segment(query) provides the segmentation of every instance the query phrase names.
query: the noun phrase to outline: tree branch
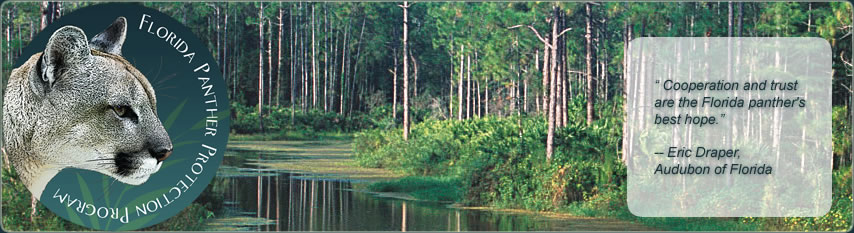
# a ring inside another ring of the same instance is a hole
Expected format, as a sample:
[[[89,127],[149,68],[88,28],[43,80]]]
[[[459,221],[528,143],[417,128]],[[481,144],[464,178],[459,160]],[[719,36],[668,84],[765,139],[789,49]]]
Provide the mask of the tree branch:
[[[584,72],[573,70],[569,70],[566,72],[571,73],[575,73],[581,75],[585,77],[588,75]]]
[[[854,91],[853,91],[845,85],[839,85],[846,89],[849,93],[854,94]]]
[[[850,31],[848,32],[841,37],[840,38],[840,39],[844,38],[848,36],[851,36],[852,34],[852,32]]]
[[[534,27],[530,25],[526,25],[529,29],[533,31],[537,37],[542,43],[546,44],[546,46],[550,48],[551,46],[540,34]],[[512,29],[521,27],[524,25],[517,25],[513,26],[507,28],[509,29]]]
[[[841,59],[843,63],[849,67],[854,67],[854,63],[853,65],[852,62],[848,61],[845,60],[845,54],[843,51],[840,55],[840,59]]]
[[[568,28],[559,33],[557,37],[559,37],[563,35],[565,33],[572,30],[572,28]]]

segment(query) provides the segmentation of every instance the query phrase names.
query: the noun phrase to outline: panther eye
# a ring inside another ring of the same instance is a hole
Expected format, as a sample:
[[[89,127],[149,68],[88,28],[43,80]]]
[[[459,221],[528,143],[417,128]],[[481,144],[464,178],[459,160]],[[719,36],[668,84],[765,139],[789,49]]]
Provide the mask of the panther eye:
[[[112,110],[114,111],[117,116],[124,118],[128,117],[132,114],[132,110],[127,106],[112,106]]]

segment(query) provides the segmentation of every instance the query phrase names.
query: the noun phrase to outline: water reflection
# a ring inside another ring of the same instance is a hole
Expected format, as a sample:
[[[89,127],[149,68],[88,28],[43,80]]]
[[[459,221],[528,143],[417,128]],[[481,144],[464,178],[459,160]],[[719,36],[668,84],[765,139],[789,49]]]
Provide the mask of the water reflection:
[[[271,160],[296,159],[278,154],[269,154],[253,152],[230,153],[212,184],[212,190],[224,200],[223,209],[218,210],[217,217],[211,224],[210,230],[247,231],[364,231],[370,230],[395,231],[538,231],[563,230],[601,230],[609,223],[587,220],[571,220],[548,218],[537,215],[490,211],[458,209],[435,203],[406,201],[397,199],[377,197],[371,194],[354,190],[354,181],[346,180],[324,179],[259,167],[259,161]],[[604,230],[624,230],[619,227]]]
[[[271,220],[270,225],[257,221],[248,222],[241,226],[239,221],[234,223],[236,227],[247,228],[258,231],[327,231],[350,230],[461,230],[460,211],[439,205],[421,204],[411,204],[405,201],[377,198],[369,194],[353,191],[351,182],[347,181],[320,179],[306,179],[292,173],[284,173],[269,175],[270,171],[260,171],[261,175],[254,177],[232,177],[216,179],[227,179],[230,186],[234,188],[223,197],[230,211],[224,214],[231,217],[242,216],[251,216]],[[417,216],[418,220],[410,219]]]

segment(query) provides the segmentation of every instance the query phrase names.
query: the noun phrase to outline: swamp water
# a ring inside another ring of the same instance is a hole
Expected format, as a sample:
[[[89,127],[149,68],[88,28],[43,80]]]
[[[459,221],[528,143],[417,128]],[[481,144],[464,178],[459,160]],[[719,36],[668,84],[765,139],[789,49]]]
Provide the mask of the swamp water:
[[[349,157],[350,142],[293,142],[277,144],[266,142],[256,142],[260,144],[242,144],[237,148],[231,148],[226,152],[224,162],[208,190],[223,201],[221,207],[215,207],[216,217],[208,223],[208,230],[237,231],[368,231],[556,231],[579,230],[630,230],[637,226],[607,219],[576,218],[571,219],[546,217],[528,213],[453,208],[447,204],[396,199],[359,191],[367,181],[331,174],[304,173],[305,169],[289,170],[280,167],[294,168],[284,164],[303,162],[310,167],[312,160],[324,161],[318,165],[352,162]],[[254,150],[263,146],[265,150]]]

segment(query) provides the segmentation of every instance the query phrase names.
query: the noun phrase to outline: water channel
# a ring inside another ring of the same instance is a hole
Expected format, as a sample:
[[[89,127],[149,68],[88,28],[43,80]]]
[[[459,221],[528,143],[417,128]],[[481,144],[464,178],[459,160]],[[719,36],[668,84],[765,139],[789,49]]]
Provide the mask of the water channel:
[[[530,213],[456,208],[446,203],[415,201],[384,197],[358,189],[365,181],[270,168],[269,164],[324,158],[321,154],[326,143],[299,143],[286,145],[287,149],[278,151],[228,150],[224,162],[212,184],[212,191],[223,199],[223,204],[215,219],[209,223],[209,230],[288,231],[338,231],[342,230],[357,231],[554,231],[579,230],[626,230],[626,224],[615,220],[586,218],[570,219],[548,217]],[[304,156],[290,151],[302,150],[313,151],[313,156]]]

